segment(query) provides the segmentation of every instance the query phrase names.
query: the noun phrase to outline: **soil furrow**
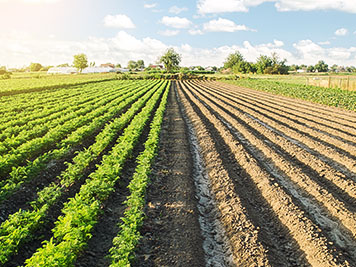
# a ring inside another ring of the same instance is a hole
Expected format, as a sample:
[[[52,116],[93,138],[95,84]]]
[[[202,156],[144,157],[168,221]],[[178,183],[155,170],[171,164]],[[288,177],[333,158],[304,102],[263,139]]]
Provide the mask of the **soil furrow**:
[[[182,90],[179,85],[178,94],[185,111],[187,115],[194,127],[205,163],[211,182],[212,190],[216,199],[218,208],[221,214],[221,220],[229,237],[235,264],[238,266],[270,266],[268,260],[265,249],[258,240],[258,230],[247,217],[245,210],[238,195],[236,194],[234,183],[224,167],[221,157],[215,150],[214,140],[189,102],[184,95]]]
[[[348,266],[349,264],[346,259],[341,253],[337,252],[336,248],[330,246],[321,229],[308,218],[303,211],[298,208],[294,203],[290,195],[283,190],[278,183],[275,183],[275,177],[262,168],[253,155],[247,152],[243,145],[238,145],[235,139],[223,123],[213,115],[210,112],[204,105],[197,100],[195,100],[203,114],[208,117],[232,151],[235,159],[251,177],[263,196],[270,204],[275,213],[281,221],[290,231],[290,233],[304,251],[310,264],[315,265],[336,266],[340,263]],[[195,97],[191,96],[192,100]]]
[[[279,125],[275,128],[283,128],[283,132],[286,132],[296,140],[300,140],[294,144],[299,145],[302,143],[306,144],[310,147],[309,152],[314,151],[311,153],[322,155],[322,160],[336,169],[337,169],[349,178],[356,178],[355,174],[356,168],[356,156],[349,153],[350,152],[356,154],[353,146],[350,146],[340,141],[323,137],[317,132],[306,131],[305,128],[299,126],[301,125],[296,125],[287,118],[258,109],[258,107],[250,105],[246,105],[243,100],[237,101],[234,97],[229,97],[222,93],[218,93],[215,89],[207,92],[217,94],[221,100],[230,105],[235,109],[239,110],[243,113],[254,114],[254,117],[263,117],[264,121],[268,121],[270,125]],[[306,149],[305,145],[302,149]],[[320,139],[327,139],[325,141]],[[338,148],[334,145],[338,145]]]
[[[261,114],[277,120],[296,131],[311,138],[317,142],[325,145],[330,147],[339,152],[339,154],[344,154],[350,156],[354,161],[356,158],[356,151],[354,150],[355,144],[353,141],[346,140],[339,136],[333,134],[329,132],[323,130],[318,127],[318,124],[310,125],[309,120],[304,120],[304,122],[301,122],[294,118],[293,119],[293,115],[287,113],[282,115],[282,112],[274,112],[276,107],[271,109],[267,109],[264,104],[257,104],[253,101],[247,101],[251,97],[247,96],[242,98],[235,94],[231,94],[227,91],[223,90],[223,91],[218,87],[214,87],[215,89],[226,97],[240,105],[245,106]]]
[[[214,98],[224,105],[229,106],[228,109],[232,108],[237,112],[239,117],[247,119],[250,123],[253,121],[259,124],[263,127],[272,132],[278,136],[281,136],[285,139],[280,139],[280,142],[284,141],[289,148],[287,151],[305,165],[309,165],[315,171],[319,173],[318,177],[322,177],[328,180],[347,194],[348,194],[353,205],[356,198],[356,174],[348,169],[343,165],[335,160],[340,159],[328,150],[331,149],[324,148],[322,144],[314,142],[301,134],[286,127],[285,124],[279,124],[278,121],[272,120],[260,113],[257,114],[249,109],[244,109],[236,106],[230,101],[226,100],[221,94]],[[356,161],[350,159],[347,167],[353,170],[356,165]],[[210,94],[216,96],[213,91],[204,90],[204,93]],[[285,142],[286,139],[289,142]],[[340,162],[344,162],[341,159]]]
[[[327,200],[329,205],[325,205],[330,209],[335,210],[333,206],[339,204],[338,208],[340,208],[345,211],[345,208],[342,202],[334,199],[327,190],[323,189],[319,184],[308,177],[319,176],[318,174],[312,171],[306,172],[301,165],[304,165],[308,171],[309,167],[308,165],[298,163],[296,159],[292,156],[288,156],[280,146],[274,144],[275,140],[271,140],[268,130],[264,132],[259,132],[255,129],[250,127],[247,123],[242,121],[237,117],[235,117],[225,109],[208,100],[200,94],[199,96],[214,110],[211,112],[216,112],[220,120],[225,121],[240,131],[243,135],[243,137],[248,143],[257,148],[255,154],[262,154],[259,158],[261,162],[268,157],[274,161],[266,164],[277,166],[275,168],[271,167],[271,169],[276,169],[284,171],[290,178],[284,178],[288,180],[293,180],[295,184],[297,184],[301,191],[310,189],[313,193],[313,197],[320,203],[315,205],[323,205]],[[341,247],[345,248],[345,244],[350,246],[350,255],[352,255],[353,251],[352,247],[356,247],[355,243],[352,239],[350,231],[346,231],[342,228],[337,230],[333,229],[329,235],[332,237],[333,241],[344,240],[344,244],[340,243]],[[343,215],[342,223],[346,221],[350,227],[356,223],[352,223],[353,213],[347,212],[347,211]],[[338,220],[326,218],[327,221],[337,221],[333,224],[338,226]],[[336,215],[342,216],[337,213],[339,210],[337,208]],[[296,162],[295,164],[290,163],[287,161]],[[343,234],[343,232],[349,232],[348,234]],[[351,232],[355,232],[352,227]],[[304,207],[304,209],[308,209],[308,207]],[[297,182],[301,180],[304,182]],[[349,205],[348,207],[353,207]]]
[[[274,94],[257,90],[253,90],[252,89],[224,83],[213,82],[212,84],[218,85],[231,90],[235,90],[248,92],[252,91],[253,95],[257,97],[260,96],[263,98],[270,99],[272,102],[296,108],[297,110],[301,109],[308,114],[320,116],[324,116],[325,120],[329,117],[333,117],[333,119],[339,121],[339,120],[344,121],[344,124],[348,125],[352,124],[356,128],[356,115],[351,111],[346,110],[336,107],[328,107],[324,105],[303,100],[299,99],[294,99],[290,97],[279,95]]]
[[[151,182],[147,189],[145,210],[146,218],[142,227],[141,232],[142,238],[136,253],[136,260],[132,265],[141,267],[156,266],[204,266],[203,240],[198,220],[199,212],[197,209],[197,201],[195,197],[194,185],[192,177],[192,156],[189,152],[189,146],[187,132],[178,104],[174,90],[171,88],[169,94],[165,115],[163,120],[158,154],[152,169]]]
[[[214,142],[214,148],[220,157],[229,177],[233,180],[235,190],[241,201],[243,208],[246,212],[246,216],[256,227],[255,231],[258,237],[258,241],[265,247],[268,259],[271,266],[309,266],[308,262],[305,257],[304,253],[290,234],[287,228],[283,225],[275,214],[269,203],[265,200],[251,178],[249,174],[245,172],[242,166],[238,165],[230,148],[225,142],[218,131],[205,115],[201,112],[199,108],[189,96],[185,96],[207,129]],[[184,92],[186,93],[188,89],[185,87]]]

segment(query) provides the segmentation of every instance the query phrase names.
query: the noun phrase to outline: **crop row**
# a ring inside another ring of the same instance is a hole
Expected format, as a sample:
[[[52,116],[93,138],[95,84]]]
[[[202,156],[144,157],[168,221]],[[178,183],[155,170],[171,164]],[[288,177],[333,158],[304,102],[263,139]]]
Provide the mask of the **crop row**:
[[[326,105],[331,106],[339,107],[351,110],[356,110],[356,92],[352,91],[348,91],[340,89],[334,88],[324,88],[320,87],[303,85],[295,84],[289,84],[281,82],[273,81],[269,81],[253,79],[241,79],[234,81],[225,81],[228,83],[259,90],[273,93],[290,97],[302,99]]]
[[[145,150],[140,154],[136,160],[138,164],[132,179],[128,187],[131,193],[126,202],[127,208],[122,219],[122,224],[118,226],[121,228],[117,236],[113,240],[113,246],[110,250],[110,254],[112,261],[111,266],[115,267],[124,266],[129,266],[130,261],[133,257],[133,253],[138,243],[141,236],[138,228],[141,226],[144,219],[144,210],[146,188],[149,181],[150,181],[149,176],[151,172],[151,166],[157,151],[162,122],[168,95],[168,89],[164,94],[160,105],[151,124],[151,129],[147,140],[145,143]]]
[[[40,137],[34,138],[22,144],[8,154],[4,155],[0,158],[0,172],[2,176],[9,173],[13,167],[19,166],[24,160],[30,160],[35,157],[51,148],[55,147],[57,143],[73,131],[78,128],[85,125],[95,118],[102,115],[115,104],[110,102],[113,100],[117,104],[120,100],[113,97],[108,99],[104,99],[93,106],[89,105],[82,110],[79,114],[76,113],[68,115],[72,117],[72,119],[49,129],[45,135]],[[121,95],[120,91],[117,95]]]
[[[44,118],[37,124],[32,124],[32,123],[25,125],[28,127],[17,127],[18,132],[16,136],[14,133],[9,134],[6,139],[0,142],[0,155],[7,154],[10,150],[12,155],[14,150],[19,146],[28,141],[42,136],[52,129],[58,129],[55,127],[61,127],[71,122],[72,120],[84,115],[86,119],[87,118],[91,118],[90,113],[95,110],[99,109],[105,110],[107,106],[111,106],[111,102],[116,99],[122,94],[126,92],[121,90],[118,92],[112,92],[108,94],[102,95],[103,96],[98,95],[92,99],[83,103],[72,107],[57,114],[56,118],[52,118],[50,115]],[[2,134],[7,134],[5,130]],[[85,115],[88,114],[89,117]],[[60,107],[60,104],[57,105]]]
[[[14,254],[22,243],[26,240],[30,238],[31,234],[42,225],[49,210],[59,199],[62,194],[74,183],[82,178],[84,171],[102,152],[115,138],[118,132],[120,132],[141,108],[148,99],[152,98],[152,94],[158,90],[156,89],[162,88],[162,83],[160,83],[147,92],[147,93],[131,106],[129,110],[105,126],[102,132],[97,135],[95,143],[85,150],[79,152],[77,156],[73,159],[73,163],[69,164],[67,169],[58,177],[59,183],[53,183],[39,192],[36,200],[31,203],[33,210],[19,211],[8,218],[0,227],[0,262],[6,262],[10,256]]]
[[[39,172],[45,168],[49,162],[63,158],[70,153],[71,150],[76,146],[82,143],[85,138],[92,135],[97,130],[101,128],[106,123],[120,113],[126,107],[135,101],[154,86],[157,83],[152,83],[152,85],[144,87],[139,87],[123,95],[118,99],[119,103],[118,105],[113,105],[104,115],[97,117],[90,123],[77,129],[59,143],[58,148],[52,150],[39,156],[34,160],[29,162],[24,166],[20,166],[13,169],[6,179],[0,182],[0,201],[3,199],[19,187],[22,183],[35,177]]]
[[[30,259],[26,260],[27,266],[71,266],[76,258],[79,252],[82,251],[91,236],[91,231],[96,223],[101,210],[103,203],[114,190],[115,183],[120,179],[120,175],[126,160],[130,157],[135,146],[157,103],[166,87],[167,82],[154,94],[140,113],[136,115],[120,137],[110,153],[104,156],[101,164],[96,171],[90,174],[88,179],[74,198],[69,200],[62,211],[63,215],[59,217],[55,227],[52,231],[54,235],[49,241],[45,241],[43,247],[39,249]]]
[[[63,115],[62,111],[71,112],[80,109],[85,103],[93,100],[99,97],[115,93],[116,89],[120,86],[120,90],[123,90],[128,87],[131,88],[132,85],[123,85],[113,83],[102,85],[100,92],[95,88],[83,87],[81,93],[79,91],[78,95],[71,95],[65,98],[60,98],[59,101],[51,102],[47,98],[48,102],[41,105],[35,108],[33,107],[28,110],[14,111],[15,115],[11,116],[9,112],[5,112],[6,115],[1,122],[0,130],[2,130],[1,141],[5,137],[18,134],[22,130],[41,123],[58,118]],[[36,103],[36,101],[32,99],[27,99],[27,103],[29,106]]]

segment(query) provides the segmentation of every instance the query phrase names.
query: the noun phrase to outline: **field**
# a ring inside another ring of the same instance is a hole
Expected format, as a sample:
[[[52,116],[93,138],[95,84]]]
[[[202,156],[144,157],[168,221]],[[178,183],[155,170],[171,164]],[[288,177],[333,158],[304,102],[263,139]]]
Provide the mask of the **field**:
[[[119,80],[96,77],[92,79],[62,82],[22,86],[19,79],[17,87],[4,87],[3,92],[12,92],[0,97],[0,246],[0,266],[152,266],[356,266],[356,119],[354,95],[340,90],[323,91],[302,85],[293,87],[270,81],[254,81],[248,80],[221,82],[211,81]]]

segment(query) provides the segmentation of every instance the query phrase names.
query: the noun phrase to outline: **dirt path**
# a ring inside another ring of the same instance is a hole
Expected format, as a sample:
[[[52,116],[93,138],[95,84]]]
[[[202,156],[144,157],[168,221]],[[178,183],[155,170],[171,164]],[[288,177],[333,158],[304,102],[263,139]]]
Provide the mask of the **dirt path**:
[[[192,178],[192,155],[191,157],[187,133],[187,129],[179,109],[174,89],[171,89],[161,135],[160,149],[154,166],[152,182],[147,191],[147,201],[146,214],[147,218],[142,228],[142,232],[143,238],[137,252],[137,260],[134,266],[205,266],[203,247],[203,240],[198,219],[197,201],[195,195],[194,182]]]

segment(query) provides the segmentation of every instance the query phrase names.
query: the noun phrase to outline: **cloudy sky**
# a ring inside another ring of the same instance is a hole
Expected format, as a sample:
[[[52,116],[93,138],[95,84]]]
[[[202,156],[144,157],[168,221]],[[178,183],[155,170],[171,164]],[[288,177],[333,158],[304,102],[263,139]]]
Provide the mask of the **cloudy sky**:
[[[119,63],[125,66],[129,60],[143,59],[147,65],[156,62],[158,58],[167,48],[172,47],[182,55],[182,65],[221,66],[227,55],[237,50],[241,52],[248,61],[255,61],[260,54],[269,55],[275,51],[290,64],[315,64],[320,58],[329,64],[348,65],[356,65],[356,0],[198,0],[151,0],[147,1],[129,0],[0,0],[0,66],[17,67],[28,65],[32,62],[38,62],[44,65],[56,65],[64,63],[72,63],[74,54],[81,53],[87,54],[89,61],[94,61],[98,64],[108,62]]]

